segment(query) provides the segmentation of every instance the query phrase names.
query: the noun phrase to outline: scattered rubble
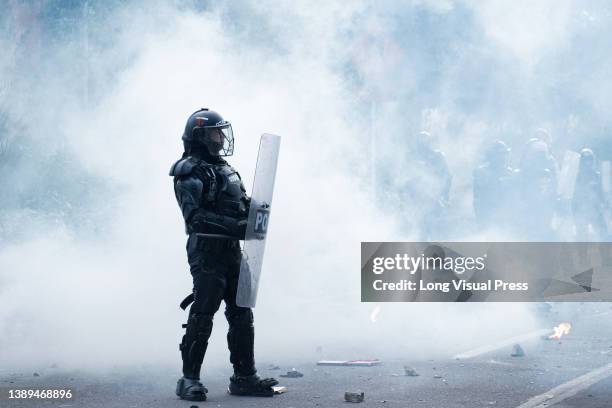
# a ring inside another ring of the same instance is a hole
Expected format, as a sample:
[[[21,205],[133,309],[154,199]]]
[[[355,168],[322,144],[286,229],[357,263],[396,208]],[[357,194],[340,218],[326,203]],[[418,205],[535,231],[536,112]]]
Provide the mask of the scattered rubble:
[[[293,369],[289,371],[288,370],[286,374],[281,374],[280,377],[287,378],[299,378],[304,376],[303,373],[299,372],[294,367]]]
[[[382,362],[377,359],[372,359],[370,360],[321,360],[317,362],[317,365],[324,366],[372,366],[378,365]]]
[[[287,392],[287,387],[283,386],[273,386],[272,388],[274,392],[274,394],[282,394],[286,392]]]
[[[35,372],[33,374],[34,377],[38,377],[41,375],[39,373]]]
[[[360,403],[364,401],[365,396],[364,392],[359,393],[349,392],[345,392],[345,393],[344,397],[345,401],[353,403]]]
[[[267,368],[269,370],[280,370],[280,366],[273,364],[269,364]]]
[[[414,377],[419,376],[418,372],[413,368],[408,366],[404,366],[404,368],[405,376],[409,376]]]
[[[511,357],[524,357],[525,355],[525,353],[523,349],[520,345],[521,344],[514,344],[512,350]]]

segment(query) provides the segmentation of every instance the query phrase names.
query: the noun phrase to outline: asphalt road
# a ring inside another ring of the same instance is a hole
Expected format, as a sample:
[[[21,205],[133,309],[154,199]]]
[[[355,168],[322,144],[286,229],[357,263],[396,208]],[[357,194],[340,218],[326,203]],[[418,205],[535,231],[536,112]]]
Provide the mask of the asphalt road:
[[[546,407],[569,408],[612,408],[612,313],[597,316],[585,317],[576,322],[572,332],[560,341],[545,340],[539,335],[532,335],[530,339],[520,342],[525,352],[525,357],[510,357],[512,347],[502,341],[474,350],[466,350],[468,356],[458,360],[455,355],[436,360],[409,361],[401,360],[384,360],[381,365],[372,367],[318,367],[311,361],[276,361],[281,370],[266,369],[269,362],[259,362],[260,374],[278,377],[283,372],[295,367],[305,375],[301,378],[282,378],[280,383],[288,388],[287,393],[270,398],[234,397],[226,393],[229,370],[208,373],[205,383],[209,390],[208,401],[201,403],[192,403],[178,400],[174,395],[175,373],[161,367],[123,369],[102,374],[46,368],[37,377],[30,373],[9,373],[0,371],[0,407],[141,407],[154,408],[203,406],[234,407],[346,407],[348,403],[344,401],[344,391],[365,391],[365,400],[359,407],[457,407],[542,408]],[[73,399],[64,400],[8,399],[8,389],[72,389]],[[403,365],[410,365],[420,374],[415,377],[404,376]]]

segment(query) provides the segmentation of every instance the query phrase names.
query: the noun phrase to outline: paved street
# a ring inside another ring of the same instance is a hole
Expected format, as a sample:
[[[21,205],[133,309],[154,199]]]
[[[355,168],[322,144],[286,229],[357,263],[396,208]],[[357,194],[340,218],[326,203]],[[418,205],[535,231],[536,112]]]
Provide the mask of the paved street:
[[[209,388],[208,401],[201,403],[191,403],[179,400],[173,395],[176,373],[162,367],[153,367],[116,370],[103,374],[47,368],[34,377],[32,373],[8,373],[0,371],[0,407],[145,407],[150,408],[204,406],[227,407],[325,407],[347,406],[343,399],[345,391],[365,391],[365,400],[360,407],[459,407],[540,408],[552,406],[560,408],[580,407],[595,408],[612,406],[612,327],[609,323],[612,314],[605,314],[584,317],[575,322],[572,332],[559,341],[542,339],[541,332],[516,333],[525,352],[525,357],[510,357],[513,339],[506,339],[444,358],[429,360],[406,361],[400,358],[384,360],[381,365],[372,367],[322,367],[309,360],[276,361],[281,370],[268,370],[270,362],[260,362],[260,374],[279,378],[280,374],[295,367],[305,375],[301,378],[282,378],[280,383],[288,388],[287,393],[270,398],[233,397],[226,394],[229,369],[208,373],[205,384]],[[71,389],[74,395],[72,400],[28,400],[8,399],[8,389]],[[420,374],[416,377],[404,376],[403,365],[410,365]]]

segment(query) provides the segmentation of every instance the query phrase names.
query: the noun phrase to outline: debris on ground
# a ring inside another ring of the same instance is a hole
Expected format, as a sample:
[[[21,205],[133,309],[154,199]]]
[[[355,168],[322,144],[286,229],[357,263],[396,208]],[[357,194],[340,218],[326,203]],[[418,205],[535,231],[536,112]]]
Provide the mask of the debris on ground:
[[[41,375],[39,373],[35,372],[33,374],[34,377],[38,377]]]
[[[191,405],[190,408],[199,408],[199,406],[197,405]]]
[[[404,366],[404,368],[405,376],[409,376],[414,377],[419,376],[418,372],[413,368],[408,366]]]
[[[525,353],[523,349],[520,345],[521,344],[514,344],[512,350],[511,357],[524,357],[525,355]]]
[[[444,377],[441,375],[437,374],[432,377],[435,379],[441,379]]]
[[[345,392],[345,393],[344,397],[345,401],[355,403],[360,403],[364,401],[365,396],[364,392],[359,393],[349,392]]]
[[[274,392],[274,394],[282,394],[286,392],[287,392],[287,387],[283,386],[273,386],[272,388]]]
[[[289,371],[288,370],[286,374],[281,374],[280,377],[287,378],[299,378],[304,376],[303,373],[299,372],[294,367],[293,369]]]
[[[317,365],[324,366],[373,366],[378,365],[382,362],[377,359],[372,359],[370,360],[322,360],[317,362]]]
[[[280,370],[280,366],[273,364],[269,364],[267,368],[269,370]]]

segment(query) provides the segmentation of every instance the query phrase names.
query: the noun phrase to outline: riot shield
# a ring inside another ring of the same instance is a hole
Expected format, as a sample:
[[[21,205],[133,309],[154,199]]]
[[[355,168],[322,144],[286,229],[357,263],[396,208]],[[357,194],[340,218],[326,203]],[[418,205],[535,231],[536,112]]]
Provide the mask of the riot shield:
[[[263,134],[261,137],[251,196],[251,201],[242,256],[236,301],[237,305],[241,307],[255,307],[266,241],[267,230],[269,223],[277,164],[280,142],[280,137],[272,134]]]

